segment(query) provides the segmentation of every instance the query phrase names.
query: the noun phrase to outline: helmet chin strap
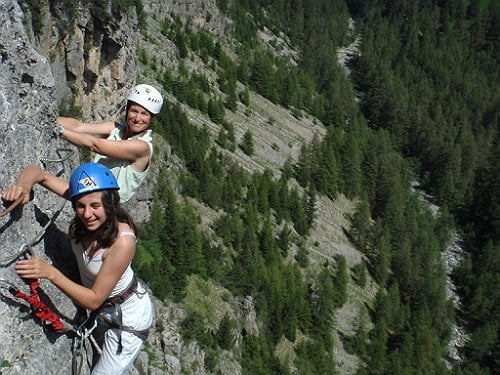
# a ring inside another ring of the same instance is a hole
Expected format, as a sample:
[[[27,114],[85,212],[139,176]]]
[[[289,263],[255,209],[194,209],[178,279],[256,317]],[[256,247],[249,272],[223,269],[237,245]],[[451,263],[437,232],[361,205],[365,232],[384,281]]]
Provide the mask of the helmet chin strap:
[[[118,118],[120,114],[123,110],[125,108],[126,108],[127,103],[127,99],[124,99],[119,105],[117,110],[111,118],[116,122],[118,122]]]

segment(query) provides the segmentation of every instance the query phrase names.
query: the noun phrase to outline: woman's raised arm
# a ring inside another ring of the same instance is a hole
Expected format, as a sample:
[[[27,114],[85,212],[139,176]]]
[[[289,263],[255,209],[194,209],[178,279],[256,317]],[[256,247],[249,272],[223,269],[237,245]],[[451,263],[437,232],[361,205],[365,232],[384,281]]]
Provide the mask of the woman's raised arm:
[[[68,200],[68,194],[69,186],[68,182],[48,172],[41,169],[35,165],[28,165],[19,175],[17,183],[8,187],[2,194],[2,199],[6,201],[14,201],[22,196],[24,197],[21,203],[26,204],[29,200],[31,191],[34,185],[38,183],[47,189]]]

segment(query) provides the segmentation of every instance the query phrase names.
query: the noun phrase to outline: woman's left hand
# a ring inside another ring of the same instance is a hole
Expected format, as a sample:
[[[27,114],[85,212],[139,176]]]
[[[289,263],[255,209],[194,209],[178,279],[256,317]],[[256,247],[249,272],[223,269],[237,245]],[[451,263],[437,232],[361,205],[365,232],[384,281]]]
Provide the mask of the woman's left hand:
[[[8,187],[6,189],[2,194],[2,200],[12,202],[16,201],[18,198],[23,197],[21,203],[25,204],[29,201],[31,188],[30,186],[23,185],[19,184],[15,184]]]
[[[32,258],[27,260],[21,260],[16,263],[15,268],[18,275],[23,278],[46,278],[50,280],[54,275],[54,267],[41,258],[37,257]]]

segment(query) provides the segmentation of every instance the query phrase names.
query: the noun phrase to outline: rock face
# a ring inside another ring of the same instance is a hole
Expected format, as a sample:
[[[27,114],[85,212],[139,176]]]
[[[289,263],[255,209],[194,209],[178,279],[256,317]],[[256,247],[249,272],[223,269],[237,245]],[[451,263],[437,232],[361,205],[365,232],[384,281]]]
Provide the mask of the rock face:
[[[65,97],[72,97],[66,81],[72,81],[74,86],[86,91],[87,95],[82,95],[79,105],[89,110],[82,115],[96,119],[107,117],[119,105],[129,88],[135,83],[136,75],[134,40],[136,33],[130,30],[137,24],[134,12],[130,12],[131,21],[125,17],[114,19],[114,24],[106,24],[97,16],[84,9],[75,12],[78,16],[71,24],[61,12],[59,19],[47,18],[43,30],[43,35],[35,40],[18,2],[13,0],[0,0],[0,13],[2,21],[0,28],[0,107],[2,114],[0,121],[0,191],[16,182],[19,173],[27,164],[35,164],[67,179],[70,173],[78,164],[78,152],[74,147],[58,139],[53,130],[59,107]],[[22,207],[18,207],[0,219],[1,253],[0,276],[1,280],[0,313],[3,319],[0,328],[0,363],[5,363],[10,374],[71,374],[71,347],[73,335],[55,333],[43,323],[34,318],[26,302],[12,296],[8,289],[12,284],[25,293],[29,293],[28,288],[14,271],[14,261],[7,260],[24,248],[24,244],[31,244],[34,252],[55,265],[70,277],[78,274],[69,246],[66,230],[73,214],[71,207],[60,198],[40,187],[35,187],[33,200]],[[76,306],[49,282],[41,280],[41,300],[70,322],[76,315]],[[64,20],[66,29],[61,26]]]
[[[118,114],[128,92],[137,79],[136,46],[137,17],[133,6],[119,13],[110,7],[110,1],[107,7],[103,4],[97,11],[95,6],[90,9],[86,2],[77,2],[77,9],[54,8],[44,10],[46,14],[44,28],[37,30],[38,38],[31,37],[33,46],[45,56],[50,56],[50,62],[57,89],[56,93],[58,104],[70,105],[68,98],[77,97],[76,105],[82,109],[82,119],[92,121],[107,119]]]
[[[0,177],[0,190],[15,182],[19,171],[28,164],[37,164],[66,177],[76,162],[76,154],[70,155],[70,151],[59,151],[63,157],[70,156],[65,162],[41,163],[42,158],[58,159],[58,149],[62,147],[68,149],[68,145],[62,145],[52,131],[57,109],[55,83],[48,60],[33,49],[23,27],[23,14],[17,2],[12,0],[0,0],[0,12],[3,21],[0,27],[0,107],[3,115],[0,120]],[[26,303],[11,296],[6,287],[6,282],[1,282],[2,294],[0,304],[0,313],[3,319],[0,328],[0,360],[6,360],[12,367],[8,370],[13,374],[56,374],[67,373],[68,366],[71,362],[70,341],[69,336],[52,333],[32,318]],[[61,206],[63,200],[36,188],[34,199],[24,207],[20,207],[0,219],[1,255],[2,259],[17,253],[23,244],[37,239],[38,234]],[[72,275],[72,260],[65,251],[66,238],[59,228],[67,228],[70,213],[68,204],[57,218],[56,225],[49,225],[42,240],[32,247],[35,252],[56,264],[67,273]],[[42,282],[43,300],[69,318],[74,316],[75,306],[47,282]],[[26,286],[13,271],[13,262],[3,263],[0,267],[0,277],[19,286],[23,292],[28,293]]]

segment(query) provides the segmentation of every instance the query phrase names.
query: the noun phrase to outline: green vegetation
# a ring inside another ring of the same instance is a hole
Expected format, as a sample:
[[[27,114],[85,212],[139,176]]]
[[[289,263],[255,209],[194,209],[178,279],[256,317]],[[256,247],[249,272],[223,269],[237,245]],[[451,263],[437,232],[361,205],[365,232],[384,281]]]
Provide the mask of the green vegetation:
[[[325,340],[323,325],[314,323],[308,288],[297,266],[284,263],[283,255],[292,243],[289,229],[284,231],[279,244],[275,236],[276,231],[271,209],[279,214],[280,220],[285,220],[298,231],[306,233],[313,220],[306,215],[312,215],[309,208],[311,194],[302,196],[295,189],[289,190],[286,179],[273,180],[271,171],[250,175],[210,146],[208,134],[190,124],[179,107],[167,102],[166,110],[162,112],[155,124],[155,130],[168,140],[176,154],[182,157],[188,172],[180,179],[183,192],[214,208],[222,208],[227,212],[214,225],[214,229],[228,250],[234,253],[234,258],[219,246],[215,246],[197,228],[199,220],[190,204],[176,198],[167,182],[167,173],[164,182],[160,182],[150,220],[142,229],[134,266],[159,298],[171,298],[178,301],[185,297],[188,276],[194,274],[215,280],[237,296],[254,295],[259,318],[268,329],[266,336],[258,339],[252,336],[245,338],[243,362],[251,358],[261,360],[264,372],[273,372],[277,362],[267,360],[269,353],[263,348],[274,346],[283,335],[294,341],[297,329],[321,341]],[[227,333],[208,333],[197,325],[203,318],[198,311],[190,315],[184,326],[186,334],[210,349],[211,355],[216,355],[218,346],[222,348],[232,345]],[[342,304],[345,285],[340,282],[337,287],[338,293],[337,306]],[[322,318],[325,324],[331,326],[331,314]],[[331,268],[327,266],[324,271],[333,276]],[[314,302],[320,308],[324,302]],[[333,288],[331,275],[328,284]],[[265,352],[266,358],[260,358]]]
[[[31,15],[31,25],[35,34],[40,34],[42,29],[44,16],[43,12],[48,4],[48,1],[33,0],[23,0],[19,3],[23,8],[28,10]]]
[[[35,35],[41,34],[45,12],[57,13],[56,9],[63,9],[67,14],[71,20],[74,20],[80,7],[86,3],[79,0],[20,0],[21,6],[29,11],[31,15],[31,24]],[[103,21],[107,23],[112,23],[115,18],[121,18],[123,13],[127,12],[130,8],[134,8],[137,15],[139,27],[143,27],[146,20],[146,15],[143,9],[142,0],[92,0],[90,5],[88,5],[95,19]],[[71,23],[66,21],[65,27]],[[68,31],[71,32],[70,28]]]
[[[240,147],[244,153],[248,155],[248,156],[252,156],[254,152],[254,148],[253,139],[252,133],[250,131],[246,131],[241,142]]]
[[[498,62],[498,21],[500,17],[500,7],[496,1],[397,2],[387,2],[383,5],[369,4],[353,1],[349,4],[354,13],[359,16],[359,28],[363,36],[362,51],[355,65],[356,84],[363,93],[362,109],[372,128],[387,130],[392,142],[403,155],[417,161],[415,171],[424,188],[433,195],[443,209],[442,222],[449,221],[446,212],[451,212],[460,227],[467,253],[462,265],[455,273],[455,280],[463,299],[463,312],[461,316],[471,337],[463,351],[464,361],[456,370],[460,374],[487,374],[499,372],[499,362],[494,358],[499,344],[498,329],[500,323],[498,293],[484,297],[484,289],[497,291],[500,284],[497,276],[499,268],[499,212],[498,126],[497,122],[500,98],[497,84],[499,77]],[[439,243],[443,241],[437,223],[435,230]],[[429,314],[419,315],[418,322]],[[403,252],[408,251],[405,240]]]
[[[162,25],[162,33],[176,43],[181,60],[195,53],[218,77],[214,83],[200,72],[189,72],[182,62],[178,71],[157,72],[164,89],[220,126],[215,142],[226,150],[235,151],[234,126],[226,120],[226,111],[237,111],[237,100],[249,105],[249,89],[284,107],[297,117],[313,115],[326,127],[326,135],[303,145],[297,162],[284,164],[281,176],[268,172],[248,174],[215,146],[206,129],[192,127],[178,105],[168,102],[154,129],[164,137],[184,163],[185,171],[179,178],[182,197],[176,195],[166,178],[159,186],[150,222],[146,224],[139,242],[136,267],[159,297],[181,301],[186,291],[187,278],[193,274],[221,285],[237,297],[253,296],[262,333],[258,336],[245,332],[239,353],[244,374],[287,374],[290,370],[271,353],[283,337],[296,344],[293,363],[299,373],[315,374],[334,373],[333,346],[334,312],[346,302],[349,279],[364,287],[368,273],[381,287],[369,315],[374,327],[364,324],[348,347],[364,361],[357,374],[490,374],[498,372],[498,302],[500,169],[498,165],[498,34],[499,5],[493,1],[389,1],[381,2],[304,0],[232,2],[217,0],[218,8],[234,21],[231,34],[240,44],[235,61],[229,58],[219,42],[205,30],[199,30],[175,17]],[[335,200],[341,193],[358,202],[349,236],[368,261],[352,268],[352,276],[342,256],[311,275],[308,249],[303,240],[315,224],[315,204],[318,194]],[[472,338],[462,352],[465,361],[449,370],[443,362],[455,313],[445,294],[445,273],[441,258],[454,225],[459,229],[467,245],[467,256],[454,276],[464,303],[461,315]],[[207,336],[200,326],[203,316],[194,311],[185,322],[186,335],[200,342],[207,350],[206,368],[211,368],[220,349],[232,347],[230,320],[224,323],[224,328]],[[265,28],[285,34],[300,54],[296,65],[266,49],[257,37],[257,30]],[[356,31],[361,37],[361,54],[350,66],[353,86],[336,62],[335,50],[355,39],[347,27],[350,15],[356,19]],[[221,213],[210,227],[220,244],[198,230],[199,217],[184,196],[192,197]],[[437,217],[411,188],[416,179],[441,207]],[[249,130],[240,146],[249,157],[253,157],[253,141]],[[292,176],[301,188],[289,187]]]

